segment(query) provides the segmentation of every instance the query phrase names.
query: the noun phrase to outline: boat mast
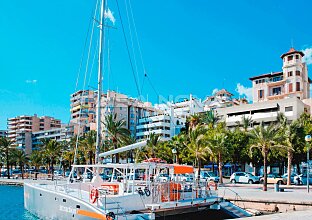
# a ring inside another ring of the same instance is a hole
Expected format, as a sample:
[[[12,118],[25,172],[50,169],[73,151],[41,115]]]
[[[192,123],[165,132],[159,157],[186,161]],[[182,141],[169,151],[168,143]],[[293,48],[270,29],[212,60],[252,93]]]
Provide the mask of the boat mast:
[[[101,106],[102,86],[102,78],[103,64],[102,66],[103,59],[103,55],[104,35],[104,18],[105,20],[104,14],[105,0],[101,0],[100,18],[100,22],[99,26],[100,30],[100,34],[99,39],[100,37],[99,43],[98,64],[98,84],[97,105],[97,111],[96,118],[97,124],[96,129],[97,133],[96,140],[96,147],[95,160],[95,164],[96,164],[100,163],[99,158],[100,149],[101,141]]]

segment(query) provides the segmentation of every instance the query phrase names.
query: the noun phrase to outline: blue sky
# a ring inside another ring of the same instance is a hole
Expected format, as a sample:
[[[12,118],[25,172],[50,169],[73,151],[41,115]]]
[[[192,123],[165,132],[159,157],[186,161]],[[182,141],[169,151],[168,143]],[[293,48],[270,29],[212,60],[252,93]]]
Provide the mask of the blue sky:
[[[159,1],[133,0],[131,4],[146,71],[157,93],[165,97],[193,94],[200,98],[210,95],[215,88],[226,88],[237,96],[237,84],[239,83],[247,89],[251,84],[248,78],[255,75],[281,70],[281,54],[289,50],[292,43],[296,49],[307,51],[311,63],[312,31],[310,24],[310,14],[312,3],[308,1],[261,1],[251,0],[231,1],[209,1],[203,0],[191,1],[181,0]],[[81,57],[90,19],[96,0],[58,0],[50,1],[34,0],[30,1],[4,0],[0,4],[0,107],[0,129],[6,129],[6,118],[26,114],[50,115],[68,122],[70,117],[69,110],[69,95],[74,92]],[[127,56],[122,34],[122,30],[115,1],[109,0],[109,7],[116,19],[115,28],[110,30],[111,73],[108,81],[107,73],[104,77],[104,90],[108,88],[122,92],[134,97],[138,95]],[[157,94],[146,79],[141,94],[150,101],[157,102]],[[96,67],[87,75],[89,88],[96,87]],[[142,88],[143,76],[142,66],[135,46],[136,60],[138,64],[139,83]],[[125,28],[128,29],[124,0],[120,0],[120,4]],[[79,77],[78,89],[83,87],[83,70]],[[129,45],[131,46],[130,38],[128,34]]]

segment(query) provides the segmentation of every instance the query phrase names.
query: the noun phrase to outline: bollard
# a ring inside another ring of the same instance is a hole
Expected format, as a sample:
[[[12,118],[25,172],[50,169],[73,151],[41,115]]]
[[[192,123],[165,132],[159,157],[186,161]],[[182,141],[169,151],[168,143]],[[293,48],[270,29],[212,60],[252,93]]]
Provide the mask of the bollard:
[[[275,192],[279,192],[279,184],[275,183],[274,186],[274,190]]]

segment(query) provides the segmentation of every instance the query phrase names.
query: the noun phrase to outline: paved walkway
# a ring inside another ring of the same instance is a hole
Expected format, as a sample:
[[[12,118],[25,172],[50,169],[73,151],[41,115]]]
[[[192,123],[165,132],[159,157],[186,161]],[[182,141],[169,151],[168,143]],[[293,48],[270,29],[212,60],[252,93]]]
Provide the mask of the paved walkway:
[[[262,185],[258,184],[251,185],[245,184],[225,184],[225,186],[219,187],[218,194],[219,196],[232,201],[239,200],[246,202],[254,203],[258,202],[269,203],[288,204],[301,205],[307,206],[307,210],[311,205],[311,210],[299,211],[291,211],[284,213],[278,213],[267,215],[250,217],[248,218],[242,218],[243,220],[247,220],[253,219],[258,220],[293,220],[312,219],[312,191],[308,194],[307,191],[306,186],[281,186],[284,188],[284,192],[275,192],[273,185],[269,185],[268,191],[262,191]]]
[[[292,186],[287,189],[287,186],[283,186],[285,192],[275,192],[273,186],[274,185],[269,186],[268,191],[262,191],[262,185],[258,184],[251,185],[243,184],[228,184],[223,187],[219,187],[218,194],[220,197],[224,197],[225,199],[234,200],[241,199],[239,200],[253,201],[257,200],[258,201],[271,202],[288,203],[312,205],[312,190],[309,194],[304,186]]]

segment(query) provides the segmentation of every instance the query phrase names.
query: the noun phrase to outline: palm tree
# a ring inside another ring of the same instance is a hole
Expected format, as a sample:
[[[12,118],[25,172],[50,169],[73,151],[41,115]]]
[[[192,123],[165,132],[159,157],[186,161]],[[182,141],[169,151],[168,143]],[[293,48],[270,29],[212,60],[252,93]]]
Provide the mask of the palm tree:
[[[217,159],[219,164],[218,164],[220,183],[223,183],[222,172],[222,162],[223,156],[226,152],[226,139],[227,137],[224,129],[220,131],[215,130],[206,135],[205,142],[206,144],[207,142],[207,149],[209,149],[215,155]]]
[[[215,114],[213,110],[209,110],[211,111],[207,111],[203,116],[202,114],[201,121],[202,123],[211,127],[215,127],[216,125],[219,121],[219,117]]]
[[[207,131],[201,126],[197,126],[192,130],[190,132],[188,138],[188,142],[187,146],[189,150],[191,155],[195,157],[197,164],[198,169],[197,180],[199,184],[200,178],[201,166],[201,162],[202,160],[206,160],[206,157],[207,153],[212,153],[212,151],[208,148],[206,147],[204,139],[204,133]]]
[[[20,169],[21,167],[22,179],[24,179],[24,166],[28,161],[28,159],[24,151],[22,150],[15,150],[14,152],[14,156],[16,160],[16,161],[19,165]]]
[[[257,148],[260,149],[263,157],[264,171],[264,177],[263,190],[267,192],[267,160],[269,151],[273,148],[279,147],[283,147],[277,143],[281,140],[276,127],[272,125],[265,127],[263,123],[260,124],[260,125],[255,128],[249,133],[250,137],[252,143],[250,147],[250,151],[252,152],[253,148]]]
[[[3,152],[4,152],[6,158],[6,162],[7,174],[9,180],[10,178],[10,173],[9,169],[10,165],[10,160],[9,156],[10,154],[10,150],[12,146],[13,143],[12,142],[10,139],[3,137],[1,138],[0,139],[0,147],[2,151]]]
[[[89,164],[93,164],[92,163],[94,156],[96,148],[96,131],[91,130],[91,131],[88,132],[80,142],[80,146],[82,149],[86,154],[89,159]]]
[[[42,156],[42,152],[35,150],[37,151],[34,151],[30,154],[29,159],[31,165],[35,167],[35,172],[37,172],[39,168],[43,163],[42,162],[43,158]]]
[[[117,120],[117,114],[111,115],[113,114],[110,114],[105,116],[105,120],[103,123],[111,140],[113,144],[114,149],[117,149],[119,144],[126,140],[129,135],[130,135],[130,131],[126,128],[125,127],[126,123],[125,120],[121,119],[122,120]],[[118,163],[119,163],[119,154],[116,154],[115,157],[115,162]]]
[[[61,152],[61,145],[55,140],[49,140],[45,141],[44,149],[44,154],[49,160],[51,164],[52,180],[54,180],[54,163],[56,162],[56,158],[58,158],[60,156]]]
[[[155,150],[156,147],[159,142],[160,138],[160,135],[159,134],[155,134],[153,131],[151,134],[150,132],[149,139],[147,141],[147,146],[150,152],[150,156],[151,158],[155,158],[156,157]]]
[[[176,150],[176,163],[179,164],[180,162],[180,155],[182,152],[184,150],[182,149],[186,147],[185,142],[185,140],[186,138],[184,134],[180,134],[178,135],[177,135],[173,137],[172,138],[169,142],[169,146],[173,147],[172,148]]]
[[[298,120],[293,121],[289,124],[287,123],[287,119],[285,115],[283,113],[279,113],[277,117],[278,122],[280,126],[280,135],[283,137],[284,143],[287,149],[287,156],[288,160],[287,171],[288,176],[287,177],[287,185],[291,185],[291,168],[293,156],[294,151],[296,147],[304,146],[304,132],[303,127]]]
[[[187,121],[189,125],[189,130],[191,130],[195,129],[195,128],[199,123],[200,125],[200,120],[201,120],[200,116],[197,114],[196,114],[189,116],[187,119]]]

